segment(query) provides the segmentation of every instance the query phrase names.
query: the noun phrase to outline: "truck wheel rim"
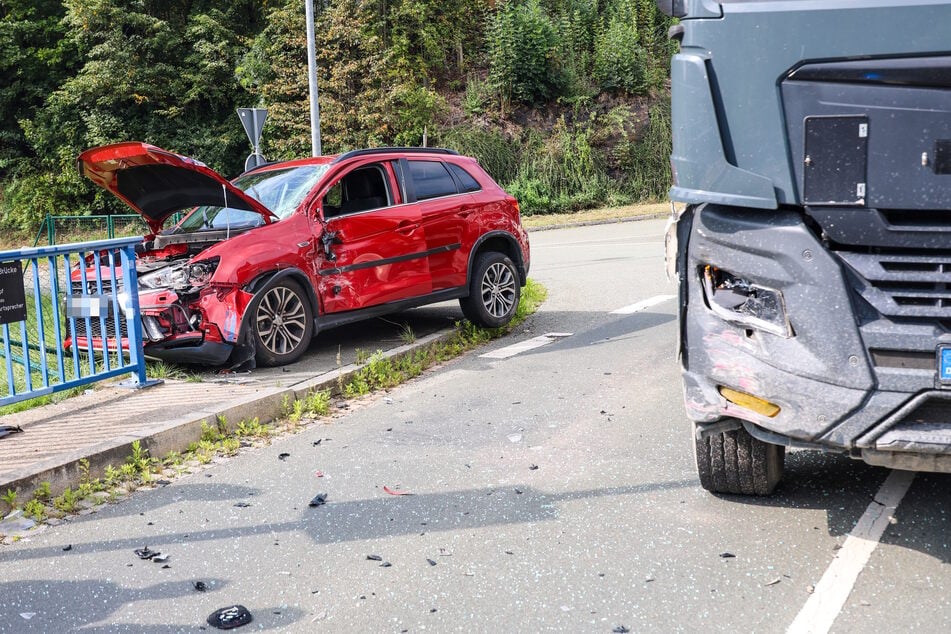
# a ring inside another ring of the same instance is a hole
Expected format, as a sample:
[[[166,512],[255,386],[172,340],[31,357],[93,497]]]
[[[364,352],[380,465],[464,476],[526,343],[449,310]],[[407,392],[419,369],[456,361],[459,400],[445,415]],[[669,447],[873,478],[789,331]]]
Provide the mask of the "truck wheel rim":
[[[516,291],[515,278],[511,269],[503,263],[497,262],[489,266],[482,279],[481,292],[483,304],[487,312],[495,318],[505,317],[512,309],[515,303]]]
[[[292,291],[284,287],[277,287],[266,292],[259,305],[256,316],[257,331],[262,344],[273,354],[283,355],[292,352],[300,345],[306,331],[306,313],[301,299]]]

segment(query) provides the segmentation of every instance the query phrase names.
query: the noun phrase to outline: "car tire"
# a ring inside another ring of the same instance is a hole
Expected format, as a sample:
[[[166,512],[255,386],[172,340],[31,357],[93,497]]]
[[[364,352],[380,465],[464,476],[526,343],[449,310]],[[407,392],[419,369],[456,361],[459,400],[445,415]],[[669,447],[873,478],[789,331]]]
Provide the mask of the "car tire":
[[[268,367],[279,366],[293,363],[307,350],[313,335],[313,314],[309,299],[300,284],[290,279],[284,279],[272,285],[267,286],[256,295],[250,306],[249,324],[252,329],[255,347],[255,360],[258,365]]]
[[[493,250],[477,255],[470,277],[468,296],[459,300],[463,313],[468,320],[481,327],[494,328],[502,327],[510,322],[515,314],[519,303],[521,286],[517,269],[511,260],[504,254]]]
[[[694,445],[697,470],[702,488],[714,493],[753,495],[770,495],[781,479],[784,465],[785,447],[757,440],[743,428],[712,434],[700,439],[695,425],[694,430]]]

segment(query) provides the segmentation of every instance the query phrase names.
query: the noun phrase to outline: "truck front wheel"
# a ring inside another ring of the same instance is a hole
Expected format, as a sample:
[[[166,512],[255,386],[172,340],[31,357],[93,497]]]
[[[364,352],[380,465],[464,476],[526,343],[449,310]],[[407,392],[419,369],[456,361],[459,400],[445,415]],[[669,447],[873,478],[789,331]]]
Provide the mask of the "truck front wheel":
[[[701,485],[705,489],[714,493],[756,495],[769,495],[781,479],[784,465],[785,448],[756,439],[743,428],[713,434],[700,438],[695,425],[694,432],[694,441],[697,469]]]

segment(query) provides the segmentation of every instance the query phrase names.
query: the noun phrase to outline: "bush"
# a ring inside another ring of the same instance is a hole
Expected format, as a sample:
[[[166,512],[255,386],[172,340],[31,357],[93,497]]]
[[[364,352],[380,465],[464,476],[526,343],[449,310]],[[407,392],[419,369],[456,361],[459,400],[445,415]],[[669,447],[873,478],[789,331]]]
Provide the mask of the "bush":
[[[439,142],[442,146],[456,150],[465,155],[475,157],[486,171],[499,183],[504,183],[514,179],[518,168],[520,146],[517,141],[509,140],[500,130],[473,126],[458,126],[442,131]]]
[[[606,27],[595,39],[593,73],[595,79],[603,90],[633,94],[645,94],[649,89],[647,68],[647,53],[640,45],[636,25],[615,17],[610,19]]]
[[[529,104],[539,103],[559,95],[566,82],[565,73],[559,62],[561,49],[567,44],[560,39],[558,29],[537,0],[529,0],[523,3],[513,1],[504,3],[489,20],[486,35],[489,58],[489,82],[499,96],[503,115],[513,101]]]
[[[671,173],[669,159],[672,148],[670,114],[670,101],[665,99],[652,106],[649,112],[649,124],[640,139],[624,141],[617,146],[614,153],[618,166],[624,176],[624,191],[637,200],[665,198],[671,183]]]

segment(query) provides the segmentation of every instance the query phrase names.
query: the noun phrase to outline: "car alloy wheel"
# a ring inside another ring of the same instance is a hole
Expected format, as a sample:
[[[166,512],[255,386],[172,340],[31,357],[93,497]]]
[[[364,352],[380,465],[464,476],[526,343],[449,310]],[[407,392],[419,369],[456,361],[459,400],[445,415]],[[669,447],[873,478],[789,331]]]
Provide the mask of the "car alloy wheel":
[[[488,267],[482,279],[481,288],[481,297],[486,310],[490,315],[498,319],[502,319],[511,311],[517,300],[517,284],[513,270],[502,262],[495,262]]]
[[[263,365],[281,365],[293,362],[301,355],[310,343],[313,328],[311,310],[307,300],[300,286],[293,281],[285,280],[263,291],[256,303],[253,315],[253,326],[255,331],[257,348],[256,358]]]
[[[518,273],[511,259],[501,252],[491,251],[479,254],[476,258],[471,273],[469,295],[459,301],[466,319],[481,327],[496,328],[506,325],[514,316],[519,302],[521,287]]]

